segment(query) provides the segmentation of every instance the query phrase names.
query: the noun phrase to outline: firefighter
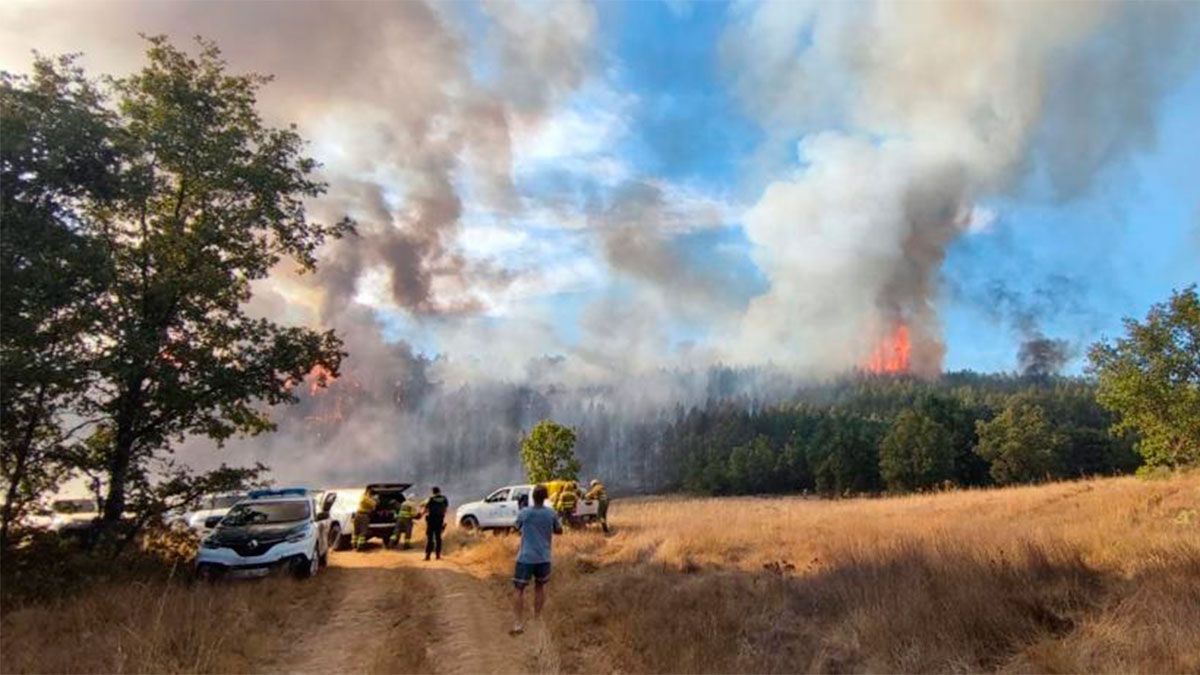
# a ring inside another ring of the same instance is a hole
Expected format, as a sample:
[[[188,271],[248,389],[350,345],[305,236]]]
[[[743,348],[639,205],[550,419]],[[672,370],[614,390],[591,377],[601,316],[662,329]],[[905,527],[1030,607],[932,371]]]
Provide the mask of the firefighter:
[[[590,483],[590,488],[585,498],[589,500],[594,500],[598,502],[598,519],[602,525],[603,532],[607,534],[609,530],[607,521],[608,499],[604,485],[597,479],[593,479]]]
[[[403,541],[402,547],[406,550],[410,548],[413,530],[413,521],[421,517],[416,508],[411,501],[402,501],[396,512],[396,527],[393,537],[393,544],[397,544]]]
[[[370,516],[377,506],[378,502],[372,490],[368,488],[363,493],[353,519],[353,545],[356,550],[362,550],[366,543],[369,535]]]
[[[572,525],[574,525],[574,514],[578,500],[577,484],[573,481],[569,481],[556,496],[554,502],[555,511],[565,520]]]
[[[431,554],[436,553],[437,559],[441,560],[442,546],[442,534],[445,527],[445,518],[449,505],[448,499],[442,494],[439,487],[433,486],[431,496],[422,501],[422,513],[426,522],[426,537],[425,560],[430,560]]]

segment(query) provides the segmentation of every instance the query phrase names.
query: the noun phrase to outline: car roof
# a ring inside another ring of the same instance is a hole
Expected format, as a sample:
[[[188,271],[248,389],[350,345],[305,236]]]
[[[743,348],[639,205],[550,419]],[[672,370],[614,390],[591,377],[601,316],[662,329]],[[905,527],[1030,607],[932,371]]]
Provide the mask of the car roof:
[[[374,490],[392,490],[403,491],[413,486],[411,483],[371,483],[366,486],[366,488]]]
[[[312,492],[304,488],[286,488],[288,489],[270,490],[251,490],[243,501],[285,501],[310,500],[314,496]]]

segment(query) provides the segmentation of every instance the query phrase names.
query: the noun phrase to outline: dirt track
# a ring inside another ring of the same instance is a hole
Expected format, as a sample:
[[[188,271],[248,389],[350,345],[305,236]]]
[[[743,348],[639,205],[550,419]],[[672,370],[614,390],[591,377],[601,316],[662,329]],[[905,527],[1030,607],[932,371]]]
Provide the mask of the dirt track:
[[[509,673],[554,671],[556,664],[545,632],[537,628],[517,638],[506,633],[511,621],[504,586],[497,580],[480,579],[449,559],[425,563],[419,550],[394,551],[377,548],[360,553],[342,552],[331,554],[330,566],[309,583],[324,585],[322,590],[336,595],[329,617],[312,617],[320,629],[317,638],[278,662],[278,672],[329,673],[433,672],[440,673]]]

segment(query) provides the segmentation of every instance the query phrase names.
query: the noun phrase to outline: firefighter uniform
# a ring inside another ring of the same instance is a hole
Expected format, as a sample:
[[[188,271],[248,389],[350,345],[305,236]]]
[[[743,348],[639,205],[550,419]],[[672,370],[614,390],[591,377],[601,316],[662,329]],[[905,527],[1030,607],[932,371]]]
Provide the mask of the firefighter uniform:
[[[413,530],[413,522],[418,516],[417,508],[409,501],[403,501],[396,512],[396,527],[393,537],[393,543],[398,544],[403,539],[403,548],[408,549],[410,546]]]
[[[570,482],[556,496],[554,500],[554,508],[561,517],[573,522],[574,513],[578,502],[578,496],[575,482]]]
[[[356,550],[361,550],[365,545],[369,536],[369,527],[371,514],[375,509],[377,505],[377,501],[373,495],[368,491],[364,491],[353,519],[353,545]]]
[[[598,501],[598,518],[605,533],[609,532],[607,520],[608,502],[609,502],[604,485],[597,479],[593,479],[590,484],[590,488],[585,499]]]

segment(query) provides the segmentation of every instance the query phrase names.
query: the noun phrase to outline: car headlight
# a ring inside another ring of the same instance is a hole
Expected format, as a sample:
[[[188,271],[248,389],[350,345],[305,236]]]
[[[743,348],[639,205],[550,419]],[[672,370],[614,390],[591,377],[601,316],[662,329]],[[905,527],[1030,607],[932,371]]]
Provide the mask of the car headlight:
[[[306,527],[296,530],[286,536],[285,541],[289,543],[294,543],[302,541],[310,535],[310,528],[306,526]]]

